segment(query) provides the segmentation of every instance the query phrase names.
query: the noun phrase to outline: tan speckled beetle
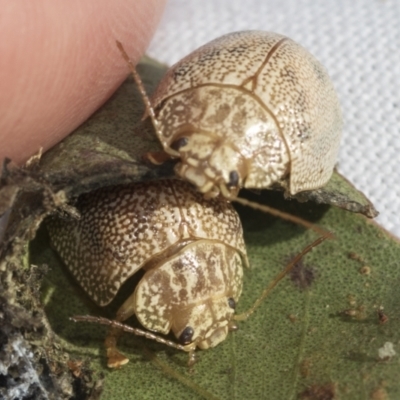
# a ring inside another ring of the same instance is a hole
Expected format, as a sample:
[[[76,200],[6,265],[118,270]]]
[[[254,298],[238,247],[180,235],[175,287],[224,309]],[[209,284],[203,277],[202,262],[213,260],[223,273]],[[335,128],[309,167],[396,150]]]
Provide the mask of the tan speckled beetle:
[[[248,264],[241,223],[236,212],[230,204],[221,198],[208,200],[188,183],[176,180],[165,180],[102,189],[80,197],[77,204],[81,217],[79,221],[68,221],[55,218],[47,223],[52,243],[75,278],[92,299],[102,307],[111,302],[124,282],[142,267],[146,272],[132,294],[118,310],[116,321],[123,321],[135,314],[141,324],[150,331],[166,334],[171,330],[182,345],[182,349],[193,352],[196,347],[204,349],[215,346],[226,338],[228,330],[236,328],[233,322],[234,309],[242,290],[243,266]],[[118,367],[129,360],[120,354],[116,348],[117,331],[113,330],[106,340],[109,367]]]
[[[169,156],[180,160],[175,169],[178,176],[192,183],[210,198],[221,193],[226,197],[236,197],[240,188],[268,188],[272,186],[281,186],[292,195],[302,191],[316,189],[327,183],[331,176],[337,158],[342,128],[342,120],[339,101],[325,68],[305,49],[287,37],[274,33],[258,31],[245,31],[228,34],[206,44],[184,58],[169,69],[149,102],[132,65],[133,73],[145,99],[147,109],[164,150]],[[117,43],[125,58],[129,60],[120,43]]]

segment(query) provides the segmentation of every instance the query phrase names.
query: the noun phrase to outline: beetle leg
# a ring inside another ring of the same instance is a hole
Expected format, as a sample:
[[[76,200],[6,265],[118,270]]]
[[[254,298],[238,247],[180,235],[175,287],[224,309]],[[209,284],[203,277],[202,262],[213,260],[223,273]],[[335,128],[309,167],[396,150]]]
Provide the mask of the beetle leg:
[[[115,326],[111,326],[110,330],[105,340],[105,345],[107,353],[107,359],[108,357],[107,366],[110,368],[118,368],[123,365],[129,362],[129,359],[122,354],[117,350],[117,343],[118,339],[122,333],[122,330]],[[129,296],[118,310],[117,312],[116,319],[117,322],[121,322],[126,320],[135,314],[135,292],[130,296]]]
[[[112,326],[109,331],[104,342],[106,350],[107,358],[107,366],[110,368],[118,368],[128,363],[129,359],[121,353],[119,351],[117,348],[117,342],[122,333],[121,329]]]
[[[324,238],[333,239],[334,235],[330,232],[304,219],[288,213],[263,204],[260,204],[246,199],[241,197],[228,197],[228,200],[237,202],[239,204],[253,208],[280,218],[284,220],[292,222],[305,227],[305,228],[310,229],[323,236]]]
[[[221,194],[227,199],[236,199],[238,195],[240,188],[238,187],[234,187],[228,188],[226,184],[223,182],[221,182],[219,187],[220,189]]]
[[[238,325],[232,321],[230,321],[228,327],[229,331],[232,331],[230,332],[238,330]]]
[[[189,354],[188,362],[187,366],[188,364],[189,373],[193,373],[194,371],[193,367],[197,361],[196,353],[195,352],[195,348],[191,350],[190,350],[188,354]]]
[[[329,231],[328,233],[320,237],[312,243],[307,246],[292,260],[288,264],[264,290],[259,298],[255,302],[251,308],[244,313],[238,314],[233,317],[235,321],[241,321],[245,320],[253,314],[255,310],[259,307],[261,303],[268,295],[271,291],[292,269],[301,259],[305,255],[325,240],[332,237],[332,235]]]
[[[111,328],[111,329],[105,340],[105,344],[107,355],[107,366],[110,368],[118,368],[128,363],[129,359],[125,356],[119,352],[116,346],[118,337],[120,336],[121,331],[116,328]]]
[[[153,152],[148,152],[143,155],[144,160],[149,161],[153,164],[156,165],[160,165],[174,158],[173,156],[169,154],[164,151],[157,151]]]

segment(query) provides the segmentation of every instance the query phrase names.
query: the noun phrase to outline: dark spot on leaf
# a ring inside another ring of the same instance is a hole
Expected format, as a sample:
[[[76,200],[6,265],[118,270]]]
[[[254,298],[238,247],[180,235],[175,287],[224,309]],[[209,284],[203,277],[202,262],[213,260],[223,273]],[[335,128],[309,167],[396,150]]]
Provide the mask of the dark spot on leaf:
[[[295,264],[291,271],[290,270],[289,276],[292,282],[298,287],[303,290],[307,288],[312,284],[315,279],[315,273],[314,269],[310,266],[306,265],[301,259],[299,262]]]
[[[378,316],[379,324],[384,324],[388,322],[389,318],[383,311],[384,310],[379,309],[377,312]]]
[[[369,356],[367,353],[363,352],[350,351],[345,354],[344,359],[354,362],[361,363],[365,363],[370,362],[368,363],[375,362],[376,362],[376,358]]]
[[[313,385],[304,390],[299,396],[299,399],[304,400],[331,400],[335,399],[335,386],[332,382],[324,385]]]
[[[377,387],[378,388],[373,389],[370,395],[370,399],[373,400],[387,400],[389,399],[388,394],[384,386],[382,385],[385,383],[381,383],[381,386]]]
[[[339,312],[338,315],[342,320],[343,321],[347,322],[356,321],[366,321],[367,317],[367,309],[365,305],[361,305],[355,308],[346,309]]]

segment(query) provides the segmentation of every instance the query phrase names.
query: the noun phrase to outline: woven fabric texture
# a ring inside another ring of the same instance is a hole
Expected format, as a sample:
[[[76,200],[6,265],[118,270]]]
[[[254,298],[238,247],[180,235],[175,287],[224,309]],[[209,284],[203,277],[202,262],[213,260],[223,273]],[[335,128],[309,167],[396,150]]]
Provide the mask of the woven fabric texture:
[[[400,238],[400,41],[400,1],[396,0],[245,0],[170,0],[161,23],[148,51],[149,55],[170,65],[201,45],[228,32],[251,29],[273,31],[286,35],[304,46],[325,65],[334,83],[341,101],[345,122],[341,149],[338,162],[339,171],[343,174],[368,196],[380,213],[376,221]]]

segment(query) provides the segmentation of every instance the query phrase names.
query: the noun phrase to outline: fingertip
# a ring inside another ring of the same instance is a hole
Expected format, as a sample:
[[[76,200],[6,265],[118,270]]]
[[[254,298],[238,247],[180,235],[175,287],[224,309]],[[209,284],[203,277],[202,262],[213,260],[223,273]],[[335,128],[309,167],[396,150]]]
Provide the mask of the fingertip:
[[[152,0],[119,0],[112,2],[105,0],[71,0],[67,2],[52,2],[52,0],[42,0],[23,8],[9,7],[3,13],[3,19],[14,22],[2,24],[0,33],[9,39],[6,46],[3,44],[3,62],[0,61],[0,81],[3,88],[0,92],[0,105],[3,115],[0,119],[0,159],[8,157],[19,163],[23,162],[42,147],[45,151],[59,141],[88,118],[110,96],[129,73],[127,66],[116,46],[116,39],[122,42],[132,61],[137,62],[147,47],[160,19],[166,1]],[[16,27],[21,23],[25,23],[23,33]]]

